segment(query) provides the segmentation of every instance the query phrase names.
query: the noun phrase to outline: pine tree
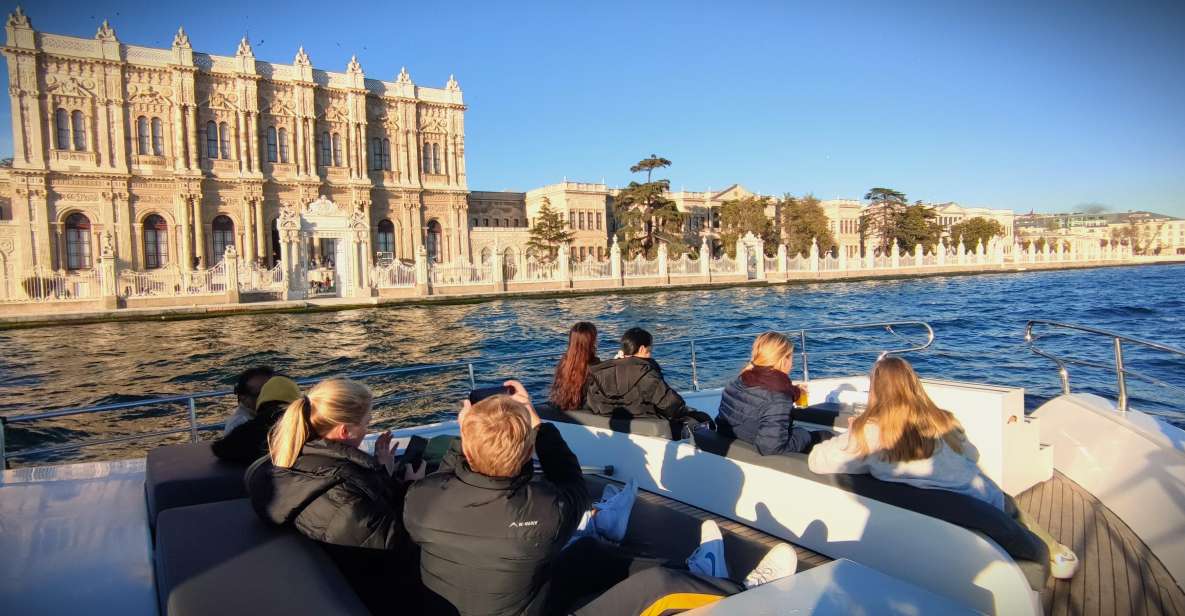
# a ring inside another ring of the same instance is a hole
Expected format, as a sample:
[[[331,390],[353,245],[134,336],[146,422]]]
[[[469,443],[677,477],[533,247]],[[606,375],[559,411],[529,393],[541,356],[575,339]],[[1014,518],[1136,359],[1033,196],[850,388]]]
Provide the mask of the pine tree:
[[[613,213],[617,226],[617,237],[625,251],[627,259],[639,253],[653,257],[660,242],[668,245],[668,253],[672,258],[682,254],[687,248],[682,239],[683,214],[678,209],[674,201],[666,198],[665,193],[669,191],[669,179],[650,180],[653,170],[669,166],[671,161],[652,154],[650,158],[644,159],[629,169],[636,173],[646,171],[647,183],[631,182],[614,197]]]
[[[809,194],[799,198],[786,194],[780,205],[782,233],[790,256],[809,253],[812,241],[816,241],[820,255],[828,253],[835,245],[834,237],[830,229],[830,223],[818,199]]]
[[[567,221],[557,212],[552,209],[549,199],[544,196],[534,225],[530,230],[530,238],[527,244],[528,249],[534,252],[542,261],[550,262],[557,258],[559,246],[572,241],[574,234],[569,230]]]

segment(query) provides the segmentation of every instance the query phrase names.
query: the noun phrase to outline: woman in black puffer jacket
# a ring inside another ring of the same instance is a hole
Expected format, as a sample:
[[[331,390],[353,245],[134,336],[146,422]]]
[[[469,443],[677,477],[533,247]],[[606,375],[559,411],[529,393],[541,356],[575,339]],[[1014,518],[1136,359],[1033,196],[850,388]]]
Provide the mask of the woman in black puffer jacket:
[[[826,432],[812,432],[793,425],[791,414],[795,400],[799,398],[802,390],[791,382],[789,375],[792,366],[793,346],[784,335],[774,332],[766,332],[754,341],[750,361],[741,374],[727,385],[723,392],[716,422],[720,433],[754,445],[762,455],[808,452],[812,445],[831,434]]]
[[[392,476],[388,469],[393,465],[390,433],[384,433],[376,440],[374,457],[359,449],[370,422],[372,395],[364,385],[345,379],[332,379],[321,382],[289,406],[269,436],[269,457],[262,458],[246,472],[247,489],[255,511],[265,520],[278,525],[291,525],[302,534],[322,544],[372,613],[392,612],[415,613],[419,598],[418,548],[411,542],[401,521],[406,482],[416,477],[410,473],[402,480]]]

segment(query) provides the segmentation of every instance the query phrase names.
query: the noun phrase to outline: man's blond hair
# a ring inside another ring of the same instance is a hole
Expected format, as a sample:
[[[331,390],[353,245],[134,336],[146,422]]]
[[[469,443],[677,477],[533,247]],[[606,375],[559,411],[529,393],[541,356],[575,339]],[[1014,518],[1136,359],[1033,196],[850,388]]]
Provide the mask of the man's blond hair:
[[[512,477],[518,474],[531,455],[534,443],[534,433],[527,408],[521,403],[506,395],[497,395],[485,399],[469,408],[461,425],[462,446],[470,467],[477,473],[494,477]]]

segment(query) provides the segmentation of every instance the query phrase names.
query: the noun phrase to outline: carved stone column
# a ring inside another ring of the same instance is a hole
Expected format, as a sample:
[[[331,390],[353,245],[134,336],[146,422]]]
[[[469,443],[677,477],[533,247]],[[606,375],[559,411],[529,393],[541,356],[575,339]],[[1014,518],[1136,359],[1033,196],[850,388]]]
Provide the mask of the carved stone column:
[[[198,142],[198,126],[197,105],[188,105],[188,121],[187,132],[189,143],[188,161],[190,170],[195,171],[200,169]]]
[[[191,194],[181,194],[178,199],[176,215],[180,230],[180,235],[178,239],[179,248],[178,253],[180,267],[182,271],[191,271],[193,262],[191,243]]]
[[[269,227],[264,215],[264,204],[262,198],[257,198],[255,202],[256,250],[257,256],[264,263],[265,267],[269,266],[268,262],[270,256],[267,249],[267,240]]]
[[[256,260],[255,245],[255,224],[253,220],[254,210],[252,200],[248,198],[243,201],[241,212],[242,210],[243,229],[242,256],[248,263],[252,263]]]
[[[193,198],[193,222],[195,230],[194,238],[195,246],[195,255],[199,260],[197,267],[201,269],[210,267],[211,263],[208,256],[205,235],[205,226],[203,212],[203,200],[201,196],[197,196]]]

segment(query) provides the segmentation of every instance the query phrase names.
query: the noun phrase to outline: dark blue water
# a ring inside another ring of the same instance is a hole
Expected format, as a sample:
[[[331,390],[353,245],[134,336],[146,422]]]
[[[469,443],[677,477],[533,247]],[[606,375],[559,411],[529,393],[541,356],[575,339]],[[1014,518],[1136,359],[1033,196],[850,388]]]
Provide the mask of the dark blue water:
[[[1057,393],[1059,382],[1052,363],[1029,352],[1022,339],[1026,319],[1043,318],[1098,327],[1185,348],[1185,265],[1176,265],[711,290],[689,290],[557,299],[516,299],[455,306],[388,307],[330,313],[250,315],[177,322],[114,323],[0,332],[0,416],[229,388],[235,372],[265,362],[301,378],[499,356],[507,359],[476,367],[477,383],[495,383],[507,376],[522,378],[537,396],[544,397],[554,361],[515,359],[524,354],[562,349],[570,323],[589,319],[600,327],[607,356],[614,338],[628,327],[641,324],[663,340],[873,321],[923,320],[931,324],[938,338],[932,350],[908,355],[924,376],[1026,387],[1029,408]],[[186,426],[183,406],[163,406],[9,426],[9,451]],[[406,425],[448,417],[469,386],[466,368],[402,377],[367,380],[381,397],[377,417],[382,425]],[[703,342],[697,348],[700,386],[719,386],[745,362],[750,338]],[[811,337],[807,343],[812,352],[899,347],[921,336],[903,327],[894,335],[882,332]],[[1185,407],[1180,398],[1157,386],[1129,381],[1134,406],[1162,414],[1181,426],[1185,419],[1170,409]],[[1128,366],[1170,382],[1185,386],[1185,362],[1129,349]],[[811,376],[864,373],[876,355],[811,355]],[[158,441],[118,444],[18,461],[25,463],[138,455]],[[1083,359],[1109,362],[1111,347],[1105,339],[1052,337],[1045,344]],[[656,348],[656,356],[677,386],[690,387],[689,352],[685,344]],[[1073,388],[1114,397],[1114,374],[1104,370],[1072,368]],[[234,407],[230,400],[210,400],[199,403],[199,420],[215,424]]]

